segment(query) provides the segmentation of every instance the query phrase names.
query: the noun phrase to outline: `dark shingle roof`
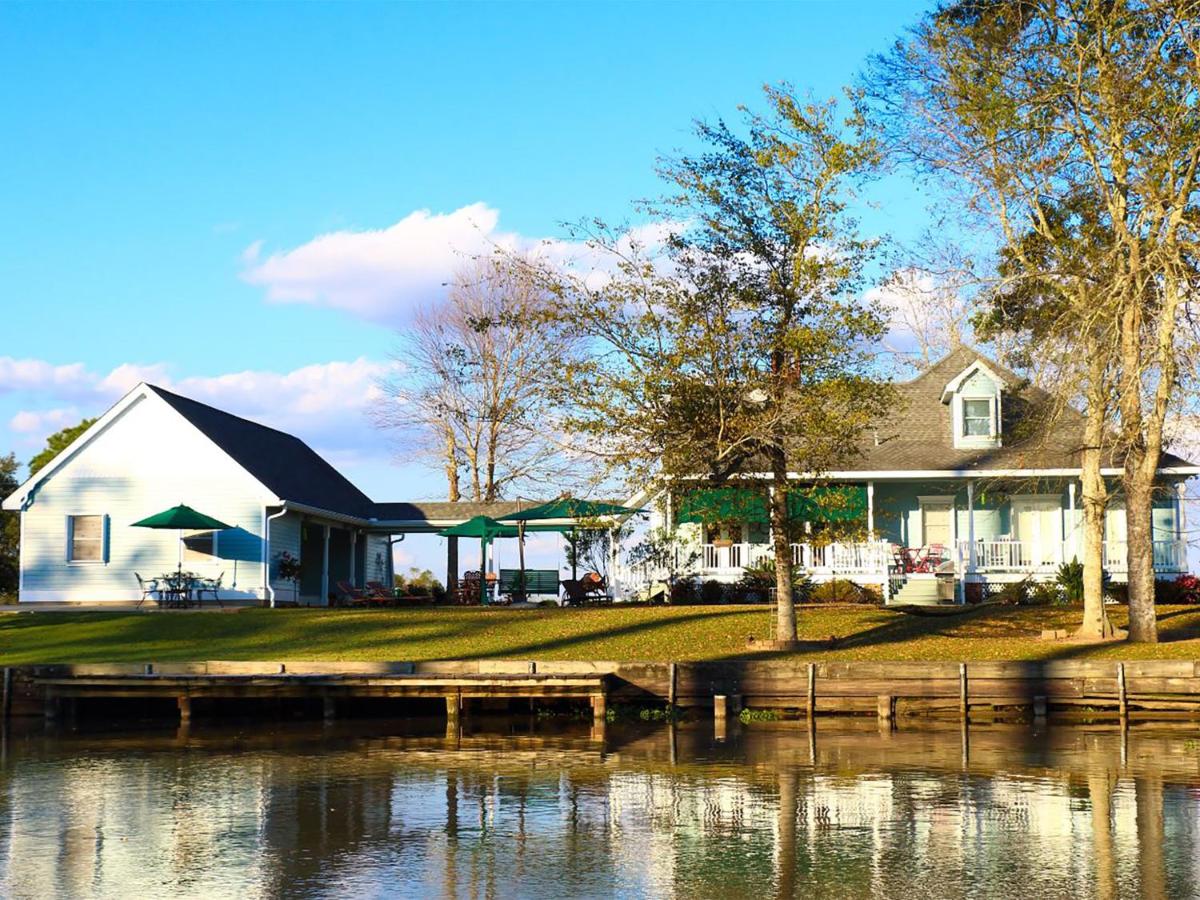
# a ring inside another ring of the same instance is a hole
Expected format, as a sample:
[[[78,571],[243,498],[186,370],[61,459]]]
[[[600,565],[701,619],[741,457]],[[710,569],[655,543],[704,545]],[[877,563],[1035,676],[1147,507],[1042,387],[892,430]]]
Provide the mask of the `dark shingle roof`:
[[[207,436],[249,473],[281,499],[337,513],[366,518],[374,515],[372,501],[319,455],[298,438],[150,385],[150,389]]]
[[[1026,379],[967,346],[960,346],[910,381],[895,384],[898,401],[896,413],[869,435],[860,457],[846,464],[848,469],[873,471],[1056,469],[1079,467],[1084,419],[1078,411],[1028,383]],[[1002,446],[994,448],[954,448],[950,405],[940,402],[945,385],[978,360],[1006,381],[1002,404]],[[1171,454],[1164,454],[1160,466],[1189,465],[1185,461]],[[1121,465],[1116,457],[1107,464]]]

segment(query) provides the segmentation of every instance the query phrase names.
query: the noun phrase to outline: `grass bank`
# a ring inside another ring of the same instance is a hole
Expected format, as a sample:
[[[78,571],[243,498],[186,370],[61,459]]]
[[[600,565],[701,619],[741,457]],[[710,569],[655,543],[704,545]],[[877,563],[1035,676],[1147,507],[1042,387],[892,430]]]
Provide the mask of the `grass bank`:
[[[58,612],[0,614],[0,665],[58,662],[179,661],[213,659],[240,660],[395,660],[519,658],[633,661],[692,661],[747,656],[747,636],[768,637],[768,609],[758,606],[514,610],[467,608],[395,610],[247,610],[231,614]],[[1023,660],[1059,658],[1153,659],[1200,658],[1200,606],[1161,607],[1158,613],[1162,643],[1155,645],[1112,644],[1088,646],[1040,641],[1039,634],[1045,628],[1074,628],[1080,617],[1079,609],[983,607],[952,616],[911,615],[877,607],[801,607],[798,616],[801,639],[815,641],[837,640],[832,648],[823,646],[795,654],[804,659],[933,660]],[[1125,608],[1110,611],[1118,626],[1126,624]]]

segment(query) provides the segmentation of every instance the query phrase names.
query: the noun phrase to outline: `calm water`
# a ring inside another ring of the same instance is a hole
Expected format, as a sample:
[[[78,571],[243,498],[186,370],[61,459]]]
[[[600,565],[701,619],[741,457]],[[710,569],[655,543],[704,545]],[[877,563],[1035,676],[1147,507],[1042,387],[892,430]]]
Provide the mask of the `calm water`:
[[[608,730],[601,740],[585,728],[484,721],[481,733],[459,736],[400,725],[207,728],[200,722],[188,732],[7,734],[0,766],[0,894],[11,897],[611,897],[1022,897],[1190,897],[1200,892],[1200,733],[1193,728],[1120,731],[1105,728],[972,727],[966,747],[957,728],[878,733],[873,722],[825,724],[811,736],[806,726],[756,725],[715,741],[710,724]]]

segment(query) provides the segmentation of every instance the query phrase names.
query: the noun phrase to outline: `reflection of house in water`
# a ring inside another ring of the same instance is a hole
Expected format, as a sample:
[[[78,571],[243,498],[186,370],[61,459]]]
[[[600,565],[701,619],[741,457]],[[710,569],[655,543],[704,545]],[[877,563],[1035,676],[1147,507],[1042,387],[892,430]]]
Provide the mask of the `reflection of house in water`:
[[[1096,745],[1067,737],[1069,767],[1056,767],[1054,746],[1035,761],[1021,761],[1018,742],[981,732],[965,769],[952,735],[832,735],[819,738],[814,767],[797,735],[744,735],[715,758],[694,730],[673,763],[662,750],[663,733],[608,756],[586,751],[459,752],[383,742],[266,747],[105,745],[102,738],[79,753],[78,738],[9,754],[0,791],[0,896],[156,895],[261,896],[316,893],[489,896],[523,895],[756,896],[835,891],[848,896],[962,896],[987,885],[990,896],[1193,896],[1199,884],[1194,859],[1200,840],[1200,799],[1191,788],[1199,773],[1181,738],[1143,741],[1143,751],[1122,768],[1115,732]],[[1161,761],[1171,759],[1178,767],[1166,779]]]

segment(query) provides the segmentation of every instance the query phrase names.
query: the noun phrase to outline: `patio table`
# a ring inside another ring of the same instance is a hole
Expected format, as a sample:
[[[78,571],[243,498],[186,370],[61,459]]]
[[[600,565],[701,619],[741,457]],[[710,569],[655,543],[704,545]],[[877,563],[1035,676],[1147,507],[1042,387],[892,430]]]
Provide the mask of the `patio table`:
[[[197,579],[194,573],[177,571],[163,574],[159,580],[163,586],[160,590],[163,601],[162,605],[166,608],[186,608],[192,605],[192,592]]]

